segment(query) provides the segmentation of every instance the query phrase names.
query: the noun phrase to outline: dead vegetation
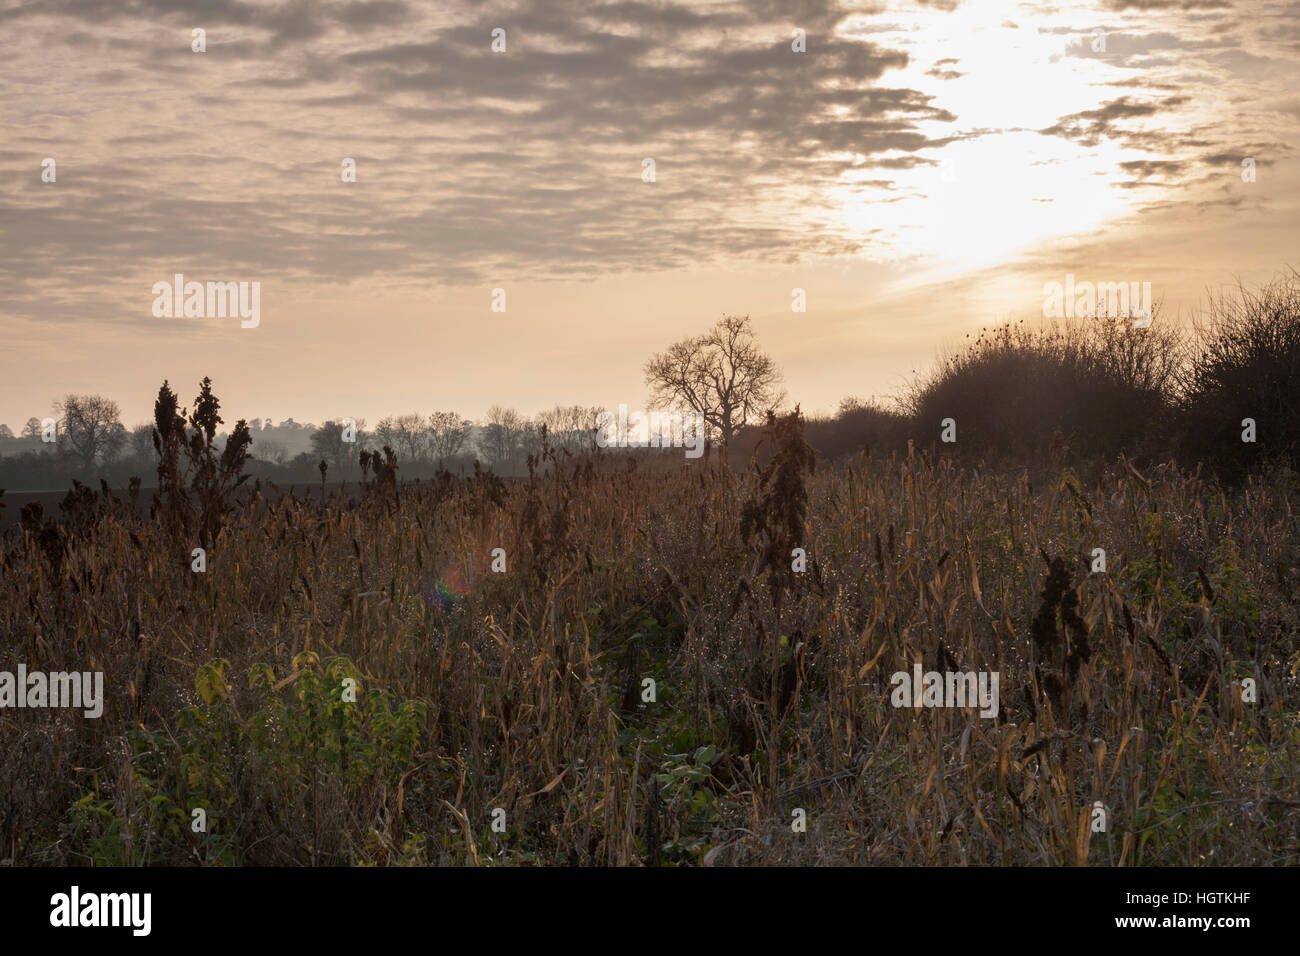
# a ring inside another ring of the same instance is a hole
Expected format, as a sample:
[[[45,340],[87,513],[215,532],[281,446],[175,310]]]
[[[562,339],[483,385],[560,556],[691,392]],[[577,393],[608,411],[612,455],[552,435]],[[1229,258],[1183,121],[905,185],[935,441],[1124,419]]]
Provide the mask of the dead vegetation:
[[[1228,491],[1171,464],[1138,469],[1121,463],[1085,482],[1067,470],[1053,484],[925,456],[859,457],[813,470],[798,417],[769,422],[769,464],[739,474],[697,461],[651,474],[607,456],[578,459],[546,449],[525,482],[507,484],[481,470],[472,479],[398,483],[392,450],[362,459],[368,477],[357,500],[224,495],[234,478],[199,439],[194,455],[213,463],[197,513],[169,474],[153,521],[88,488],[60,530],[34,514],[5,544],[0,585],[0,668],[104,670],[107,702],[98,721],[69,710],[0,710],[0,858],[16,864],[728,864],[823,863],[1060,865],[1295,864],[1299,834],[1296,480],[1281,470]],[[990,720],[970,710],[892,708],[889,677],[920,662],[926,670],[998,671],[1001,712]],[[207,545],[207,572],[191,571],[191,549]],[[1106,549],[1106,573],[1092,572],[1094,548]],[[1245,678],[1257,684],[1258,703],[1242,702]],[[807,832],[792,831],[794,809],[807,811]],[[505,549],[506,571],[492,571],[493,549]],[[1098,801],[1107,815],[1104,832],[1091,826]],[[806,569],[794,571],[792,549],[806,550]],[[492,829],[494,808],[505,810],[505,832]],[[193,829],[194,809],[206,811],[206,832]]]

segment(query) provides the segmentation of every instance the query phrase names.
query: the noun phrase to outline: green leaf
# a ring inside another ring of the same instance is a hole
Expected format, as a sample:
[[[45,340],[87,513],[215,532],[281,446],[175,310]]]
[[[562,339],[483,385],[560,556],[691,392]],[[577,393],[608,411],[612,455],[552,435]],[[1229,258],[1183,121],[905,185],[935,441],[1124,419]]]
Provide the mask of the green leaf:
[[[210,705],[227,697],[230,691],[230,685],[224,680],[224,668],[230,663],[224,659],[214,659],[201,666],[197,672],[195,680],[195,689],[204,703]]]

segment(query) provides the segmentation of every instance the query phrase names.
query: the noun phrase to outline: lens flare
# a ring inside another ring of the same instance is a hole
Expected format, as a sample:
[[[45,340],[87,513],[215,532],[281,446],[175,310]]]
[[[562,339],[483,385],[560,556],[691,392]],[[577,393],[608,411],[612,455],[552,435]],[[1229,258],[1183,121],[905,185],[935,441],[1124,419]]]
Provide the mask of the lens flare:
[[[444,565],[440,573],[426,588],[426,597],[430,605],[446,610],[462,605],[471,592],[467,575],[463,567],[457,562],[452,561]]]

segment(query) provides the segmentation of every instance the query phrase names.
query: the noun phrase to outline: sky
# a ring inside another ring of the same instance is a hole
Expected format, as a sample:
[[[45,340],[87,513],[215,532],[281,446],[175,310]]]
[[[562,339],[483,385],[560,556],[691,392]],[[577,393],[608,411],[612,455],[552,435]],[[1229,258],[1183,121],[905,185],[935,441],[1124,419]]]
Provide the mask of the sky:
[[[832,411],[843,396],[888,398],[972,331],[1007,320],[1040,320],[1048,282],[1151,282],[1161,321],[1188,322],[1210,294],[1241,282],[1254,286],[1300,263],[1300,3],[1281,0],[1085,0],[1062,4],[986,0],[661,2],[537,0],[446,4],[430,0],[0,0],[0,420],[16,430],[64,394],[100,393],[119,401],[127,427],[146,421],[164,378],[189,402],[209,375],[227,417],[307,421],[450,410],[478,419],[494,403],[533,413],[556,404],[646,407],[642,366],[652,354],[730,314],[746,314],[804,411]],[[184,280],[260,283],[257,326],[232,317],[155,316],[155,287]]]

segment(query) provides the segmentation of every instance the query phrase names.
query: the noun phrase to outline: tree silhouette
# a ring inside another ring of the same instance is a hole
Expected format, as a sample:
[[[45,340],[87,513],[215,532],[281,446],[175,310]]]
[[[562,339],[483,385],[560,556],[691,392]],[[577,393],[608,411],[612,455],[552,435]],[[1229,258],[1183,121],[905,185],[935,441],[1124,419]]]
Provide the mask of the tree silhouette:
[[[742,316],[725,316],[705,334],[681,340],[650,359],[644,368],[646,382],[651,388],[651,404],[658,408],[686,408],[702,415],[711,433],[719,438],[724,448],[749,420],[775,407],[785,396],[778,388],[781,377],[772,359],[758,349],[748,315]]]
[[[60,402],[55,402],[54,408],[60,417],[61,432],[80,458],[83,471],[89,473],[97,459],[104,461],[112,458],[126,441],[127,435],[120,421],[120,409],[116,402],[98,395],[69,395]]]

